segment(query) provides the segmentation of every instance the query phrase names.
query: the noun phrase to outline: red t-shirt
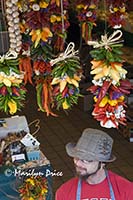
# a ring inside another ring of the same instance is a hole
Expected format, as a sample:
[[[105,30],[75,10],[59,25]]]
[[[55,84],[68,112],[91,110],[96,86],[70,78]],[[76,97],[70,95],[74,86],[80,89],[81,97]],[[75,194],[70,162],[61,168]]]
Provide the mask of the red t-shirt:
[[[89,184],[84,181],[82,181],[81,192],[81,200],[111,200],[108,182],[106,178],[105,180],[98,184],[92,185]],[[110,181],[112,185],[115,197],[115,200],[133,200],[133,183],[118,175],[110,171],[109,170],[109,175]],[[78,183],[78,178],[73,178],[71,179],[65,183],[57,190],[55,200],[76,200],[77,187]]]

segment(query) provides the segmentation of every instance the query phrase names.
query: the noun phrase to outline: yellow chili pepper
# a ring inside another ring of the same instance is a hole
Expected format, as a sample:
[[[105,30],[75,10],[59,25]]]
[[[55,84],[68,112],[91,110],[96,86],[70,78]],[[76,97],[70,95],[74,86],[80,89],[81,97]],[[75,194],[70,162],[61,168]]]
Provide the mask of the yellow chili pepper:
[[[106,95],[101,101],[99,104],[99,107],[104,107],[108,102],[108,97]]]
[[[62,105],[63,107],[63,109],[68,109],[69,107],[69,106],[66,100],[65,100]]]
[[[8,105],[10,114],[13,114],[17,112],[17,104],[16,103],[12,98],[9,102],[8,100]]]
[[[113,8],[114,12],[118,12],[116,11],[120,10],[116,7]]]
[[[123,102],[125,98],[124,96],[120,96],[117,100],[119,102]]]
[[[95,103],[96,101],[97,103],[97,99],[98,100],[96,96],[93,97]]]
[[[117,100],[110,100],[109,98],[108,102],[111,106],[115,106],[119,103],[118,102]]]

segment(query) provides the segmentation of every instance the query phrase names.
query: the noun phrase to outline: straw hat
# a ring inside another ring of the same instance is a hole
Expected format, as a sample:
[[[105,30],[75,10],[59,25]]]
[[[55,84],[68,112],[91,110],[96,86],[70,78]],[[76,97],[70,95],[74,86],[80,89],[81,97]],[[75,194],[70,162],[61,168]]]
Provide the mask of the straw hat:
[[[77,143],[78,144],[72,143],[68,143],[66,146],[66,150],[68,155],[72,157],[78,158],[82,160],[93,161],[109,162],[113,162],[116,158],[113,154],[112,156],[112,150],[113,140],[109,135],[102,131],[97,129],[88,128],[83,131],[82,135],[79,139]]]

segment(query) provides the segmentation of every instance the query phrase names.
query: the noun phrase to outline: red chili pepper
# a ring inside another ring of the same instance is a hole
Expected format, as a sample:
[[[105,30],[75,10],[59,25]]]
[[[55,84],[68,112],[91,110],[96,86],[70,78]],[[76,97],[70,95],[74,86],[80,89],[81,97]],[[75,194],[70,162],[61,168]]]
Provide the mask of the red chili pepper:
[[[119,123],[125,126],[127,125],[126,121],[128,121],[124,118],[120,118],[118,121]]]
[[[109,113],[113,113],[116,108],[116,106],[111,106],[109,103],[108,106],[107,110]]]
[[[0,94],[3,94],[1,95],[6,96],[7,92],[7,90],[6,86],[2,86],[0,90]]]
[[[59,85],[58,85],[54,87],[53,92],[52,91],[53,96],[55,96],[59,93],[59,89],[60,89]]]
[[[12,89],[12,93],[17,96],[20,96],[20,93],[19,93],[17,88],[13,86]]]
[[[105,119],[105,114],[101,115],[102,114],[94,116],[94,118],[98,121],[103,121],[104,117]]]
[[[111,89],[109,89],[109,97],[111,101],[113,99],[113,95],[114,91]]]
[[[95,104],[94,112],[98,114],[100,113],[101,114],[106,112],[108,104],[107,104],[103,107],[99,107],[99,106]]]
[[[108,116],[105,116],[103,120],[101,120],[104,126],[106,123],[106,122],[110,119],[106,117]]]
[[[111,116],[110,117],[110,118],[112,122],[115,126],[118,130],[118,124],[116,123],[116,119],[114,115],[113,115]]]
[[[131,89],[133,86],[129,80],[127,79],[123,79],[125,80],[120,80],[120,87],[124,88],[125,89]]]
[[[115,92],[121,93],[120,92],[119,88],[112,84],[111,83],[110,89],[114,91]]]
[[[64,98],[68,91],[68,87],[65,87],[65,88],[62,93],[62,97]]]
[[[99,88],[97,87],[99,86],[94,85],[90,86],[88,89],[87,87],[87,91],[89,91],[94,94],[97,90]]]
[[[111,84],[111,82],[110,81],[106,81],[106,79],[103,83],[103,84],[98,95],[98,100],[96,104],[99,104],[100,102],[106,94]]]
[[[119,91],[120,89],[121,93],[126,94],[130,94],[130,91],[121,87],[119,87]]]
[[[26,93],[27,91],[27,89],[22,85],[20,88],[20,89],[25,91]]]

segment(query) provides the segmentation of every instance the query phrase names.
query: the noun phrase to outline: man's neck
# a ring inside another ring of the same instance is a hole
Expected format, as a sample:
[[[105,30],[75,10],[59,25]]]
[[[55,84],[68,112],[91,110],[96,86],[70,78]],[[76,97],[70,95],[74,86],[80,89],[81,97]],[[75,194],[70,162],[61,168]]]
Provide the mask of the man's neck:
[[[86,183],[93,184],[91,185],[100,183],[106,178],[106,174],[104,169],[99,169],[96,174],[94,174],[88,177],[86,181],[88,182]]]

